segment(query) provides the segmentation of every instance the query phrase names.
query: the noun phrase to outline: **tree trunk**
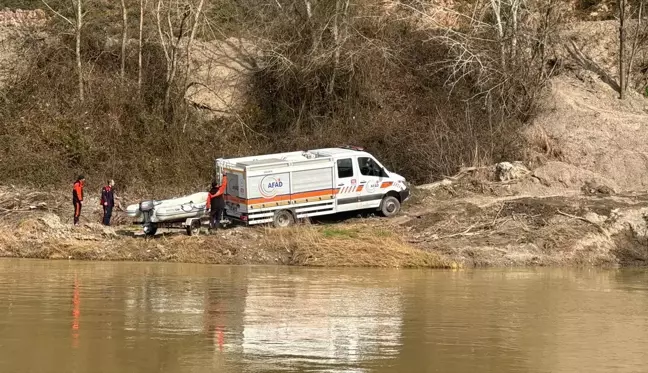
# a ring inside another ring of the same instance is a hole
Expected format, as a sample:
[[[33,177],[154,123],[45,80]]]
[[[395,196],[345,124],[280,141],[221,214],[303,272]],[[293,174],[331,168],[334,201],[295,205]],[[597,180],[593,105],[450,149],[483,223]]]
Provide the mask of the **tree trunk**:
[[[127,29],[128,25],[127,21],[127,10],[125,0],[121,0],[122,13],[123,19],[123,23],[121,53],[121,57],[120,76],[123,82],[125,78],[125,67],[126,55],[127,33]]]
[[[191,45],[196,35],[199,24],[199,20],[204,3],[204,0],[200,0],[197,10],[195,15],[194,22],[190,36],[187,42],[186,49],[186,63],[185,78],[185,82],[187,81],[190,72],[191,60]]]
[[[334,66],[327,89],[327,94],[331,95],[334,91],[335,81],[340,60],[340,56],[342,45],[346,39],[346,28],[342,28],[343,32],[340,34],[340,24],[339,20],[341,11],[343,17],[342,19],[345,25],[347,24],[348,9],[350,0],[336,0],[335,14],[333,20],[332,33],[334,41]],[[340,5],[342,1],[344,1],[344,6]]]
[[[172,59],[169,53],[169,47],[167,46],[167,42],[162,29],[162,23],[160,14],[162,5],[162,0],[158,0],[156,11],[156,20],[158,32],[162,49],[164,53],[166,64],[166,69],[165,84],[167,85],[165,88],[164,109],[166,113],[168,101],[168,97],[170,94],[169,79],[170,81]]]
[[[171,94],[173,85],[177,71],[178,57],[180,42],[185,33],[185,29],[186,21],[190,13],[189,12],[185,12],[182,18],[177,38],[174,43],[173,36],[173,30],[170,13],[167,13],[167,19],[169,30],[169,41],[171,50],[170,57],[170,65],[167,66],[167,77],[164,101],[164,110],[168,120],[170,120],[171,106]]]
[[[643,11],[645,0],[641,0],[639,4],[637,22],[634,34],[632,47],[631,48],[628,64],[626,71],[625,84],[625,88],[626,90],[632,79],[631,78],[634,61],[639,45],[639,41],[641,33]]]
[[[503,23],[501,15],[501,0],[490,0],[491,6],[495,16],[496,20],[496,25],[500,46],[500,57],[501,61],[500,62],[503,70],[506,66],[506,49],[504,43],[504,32]]]
[[[521,2],[523,0],[513,0],[511,3],[511,16],[512,22],[511,29],[512,27],[511,36],[511,50],[510,54],[513,61],[515,59],[517,51],[518,25],[518,19]]]
[[[138,93],[141,94],[142,78],[142,52],[143,34],[144,16],[145,2],[144,0],[140,0],[140,12],[139,27],[138,50]]]
[[[626,0],[618,0],[619,10],[619,22],[620,20],[619,29],[619,87],[620,99],[625,99],[625,65],[624,57],[625,49],[625,27],[626,5]]]
[[[317,40],[318,40],[312,18],[313,14],[312,13],[312,7],[311,0],[303,0],[304,2],[305,12],[306,10],[307,23],[309,27],[309,31],[311,32],[311,52],[315,51],[317,47]]]
[[[84,100],[84,94],[83,75],[82,71],[81,50],[81,29],[83,24],[82,17],[82,0],[77,0],[77,5],[76,30],[76,57],[78,78],[79,98],[82,103]]]

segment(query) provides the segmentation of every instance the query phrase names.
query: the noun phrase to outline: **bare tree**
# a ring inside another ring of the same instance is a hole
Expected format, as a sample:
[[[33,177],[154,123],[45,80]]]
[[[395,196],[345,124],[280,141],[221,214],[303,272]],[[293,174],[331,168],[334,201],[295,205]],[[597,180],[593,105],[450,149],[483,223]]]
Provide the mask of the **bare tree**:
[[[125,75],[126,48],[127,43],[128,39],[127,33],[128,27],[128,22],[127,9],[126,5],[125,0],[121,0],[122,18],[123,23],[122,28],[122,38],[121,53],[121,57],[120,76],[123,82]]]
[[[618,63],[619,69],[619,89],[620,99],[625,99],[625,94],[626,86],[625,82],[626,78],[625,73],[625,44],[626,38],[625,33],[626,10],[626,0],[618,0],[619,16],[619,59]]]
[[[196,35],[200,14],[205,0],[200,0],[198,6],[194,7],[191,1],[171,0],[165,8],[163,0],[158,0],[155,13],[156,21],[160,42],[166,61],[166,74],[164,104],[164,109],[167,114],[170,112],[171,104],[171,94],[175,82],[181,55],[181,45],[183,38],[187,38],[186,43],[190,45]],[[191,14],[194,14],[193,24],[191,18]],[[173,24],[178,24],[176,28]],[[186,60],[187,65],[190,62]]]
[[[632,38],[632,43],[627,63],[628,65],[626,70],[625,85],[626,91],[629,84],[630,86],[632,79],[632,73],[636,56],[641,46],[646,44],[646,32],[643,20],[646,0],[639,0],[636,12],[636,16],[637,20]]]
[[[461,82],[471,85],[475,90],[475,94],[468,99],[481,99],[488,109],[504,110],[508,115],[512,115],[514,111],[524,116],[540,89],[552,73],[546,71],[547,61],[546,47],[553,39],[550,35],[557,32],[564,8],[558,0],[482,0],[473,2],[474,7],[471,13],[462,13],[449,8],[440,7],[444,13],[452,15],[455,19],[454,23],[448,25],[435,14],[440,10],[438,5],[416,7],[400,4],[416,16],[421,17],[432,23],[430,41],[437,43],[446,50],[446,58],[435,63],[438,67],[438,71],[446,74],[446,83],[452,94]]]
[[[501,67],[504,68],[506,67],[506,48],[504,44],[505,35],[504,32],[504,22],[502,18],[502,0],[490,0],[491,7],[495,18],[495,27],[499,39],[500,49],[500,59]]]
[[[81,102],[85,101],[84,100],[84,94],[83,73],[82,69],[81,48],[81,31],[83,24],[82,0],[76,0],[76,26],[75,30],[76,42],[76,49],[75,47],[78,76],[79,97]]]
[[[82,69],[81,46],[81,31],[83,24],[82,0],[72,0],[72,3],[75,7],[76,11],[76,18],[74,22],[55,10],[44,0],[42,0],[43,4],[51,11],[60,18],[69,24],[74,28],[76,41],[75,46],[76,61],[78,78],[78,84],[79,98],[82,103],[84,100],[84,94],[83,73]]]
[[[139,27],[138,50],[138,93],[141,93],[142,79],[142,51],[143,37],[144,17],[147,0],[140,0],[140,8]]]
[[[346,39],[348,31],[348,22],[347,18],[348,16],[349,0],[336,0],[335,13],[333,20],[332,33],[334,41],[334,66],[327,89],[329,95],[333,93],[338,67],[339,67],[341,50],[342,46]],[[342,31],[340,31],[340,17],[342,14]]]
[[[199,24],[199,19],[201,15],[202,9],[204,4],[204,0],[200,0],[198,7],[195,13],[194,21],[191,33],[186,43],[186,58],[185,81],[189,75],[191,64],[191,45],[196,35]]]
[[[511,7],[510,11],[511,23],[511,54],[512,58],[515,58],[517,51],[517,42],[519,29],[518,26],[518,19],[520,15],[521,6],[524,0],[511,0],[510,7]]]
[[[182,18],[177,38],[175,35],[171,18],[171,10],[167,8],[166,13],[167,22],[166,26],[162,21],[163,13],[163,0],[158,0],[156,11],[156,15],[157,27],[161,46],[163,50],[166,62],[166,71],[164,105],[164,109],[168,114],[170,103],[170,96],[173,82],[177,67],[177,60],[178,46],[184,32],[185,22],[189,14],[185,12]],[[170,3],[169,8],[172,8]]]

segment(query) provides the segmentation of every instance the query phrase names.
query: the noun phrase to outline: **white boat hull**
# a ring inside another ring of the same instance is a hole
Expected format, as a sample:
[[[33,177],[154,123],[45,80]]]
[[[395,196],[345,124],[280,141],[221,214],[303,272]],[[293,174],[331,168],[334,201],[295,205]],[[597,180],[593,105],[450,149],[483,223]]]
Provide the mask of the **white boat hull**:
[[[189,218],[195,218],[203,216],[206,212],[207,192],[201,192],[186,196],[157,201],[153,201],[154,208],[149,213],[150,222],[155,223],[174,222],[183,221]],[[144,214],[140,208],[140,204],[134,204],[127,207],[127,215],[137,223],[144,223]]]

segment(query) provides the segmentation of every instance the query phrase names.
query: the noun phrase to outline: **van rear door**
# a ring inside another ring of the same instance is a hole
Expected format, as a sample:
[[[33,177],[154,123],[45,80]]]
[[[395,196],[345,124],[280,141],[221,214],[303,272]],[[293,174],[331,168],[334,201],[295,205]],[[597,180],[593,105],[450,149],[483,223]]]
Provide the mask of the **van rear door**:
[[[225,214],[236,217],[240,217],[241,213],[247,213],[247,205],[245,204],[246,198],[245,199],[246,194],[245,179],[243,173],[231,170],[224,170],[227,177],[227,185],[225,194],[226,208]]]

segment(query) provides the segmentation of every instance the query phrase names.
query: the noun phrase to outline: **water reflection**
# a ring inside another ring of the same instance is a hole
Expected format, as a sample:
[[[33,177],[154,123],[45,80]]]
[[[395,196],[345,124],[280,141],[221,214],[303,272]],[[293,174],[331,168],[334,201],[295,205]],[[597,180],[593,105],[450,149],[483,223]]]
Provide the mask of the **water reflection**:
[[[648,346],[648,272],[641,270],[612,271],[587,269],[457,271],[325,270],[270,267],[237,267],[161,264],[52,262],[46,261],[0,260],[0,372],[174,372],[241,372],[266,371],[369,372],[637,372],[644,371]]]
[[[364,359],[385,359],[397,353],[400,345],[400,331],[402,322],[399,290],[394,286],[380,287],[373,283],[351,278],[340,278],[310,279],[299,276],[255,277],[249,282],[245,305],[243,351],[246,356],[272,362],[273,368],[290,367],[296,362],[321,368],[337,365],[344,366],[339,371],[348,371]],[[338,371],[329,367],[327,371]],[[262,369],[269,368],[265,363]]]
[[[80,306],[80,293],[78,279],[76,274],[74,280],[73,301],[72,299],[73,308],[72,315],[73,319],[72,324],[72,331],[73,347],[78,347],[79,331]]]

